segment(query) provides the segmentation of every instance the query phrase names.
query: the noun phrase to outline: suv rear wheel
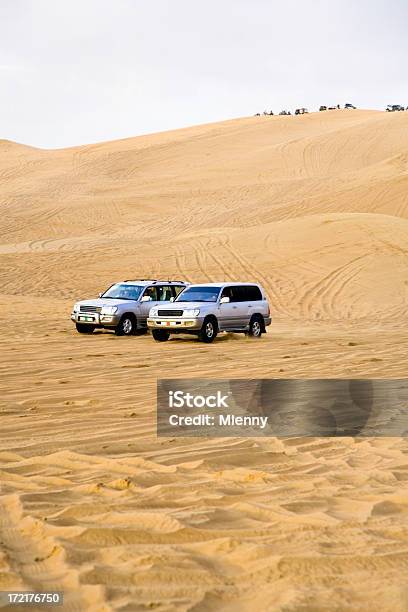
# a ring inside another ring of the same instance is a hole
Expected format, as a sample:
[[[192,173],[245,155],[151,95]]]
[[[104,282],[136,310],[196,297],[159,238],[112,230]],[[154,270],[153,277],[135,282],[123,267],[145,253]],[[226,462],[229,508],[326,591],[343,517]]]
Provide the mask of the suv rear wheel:
[[[76,328],[79,333],[86,334],[92,334],[95,328],[93,325],[82,324],[76,323]]]
[[[136,321],[133,315],[129,314],[124,314],[121,318],[118,324],[115,329],[115,334],[121,336],[125,336],[134,335],[136,332]]]
[[[170,336],[170,333],[164,330],[157,329],[153,329],[155,330],[152,330],[152,335],[154,339],[155,340],[159,342],[163,342],[168,340]]]
[[[260,315],[254,315],[251,319],[249,326],[248,335],[252,337],[257,338],[261,337],[262,334],[264,330],[264,326],[262,318]]]
[[[213,342],[216,337],[218,332],[217,325],[215,318],[208,318],[204,320],[203,325],[199,334],[199,338],[202,342],[209,343]]]

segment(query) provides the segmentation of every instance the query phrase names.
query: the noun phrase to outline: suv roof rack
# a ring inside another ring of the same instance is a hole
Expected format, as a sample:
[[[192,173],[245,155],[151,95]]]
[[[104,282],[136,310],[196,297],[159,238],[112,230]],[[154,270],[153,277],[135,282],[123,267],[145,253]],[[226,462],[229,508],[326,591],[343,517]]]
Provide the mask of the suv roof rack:
[[[122,282],[132,282],[136,281],[147,282],[151,282],[152,284],[159,283],[178,283],[187,284],[186,281],[165,279],[161,280],[153,279],[149,279],[140,278],[136,279],[127,279]]]

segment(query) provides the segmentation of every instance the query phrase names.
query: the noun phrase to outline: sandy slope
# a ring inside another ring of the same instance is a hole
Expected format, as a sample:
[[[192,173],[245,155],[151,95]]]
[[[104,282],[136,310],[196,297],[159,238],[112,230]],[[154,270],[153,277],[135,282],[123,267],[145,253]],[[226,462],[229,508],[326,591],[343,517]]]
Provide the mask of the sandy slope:
[[[65,610],[308,610],[408,610],[408,591],[403,579],[408,561],[408,465],[405,439],[241,439],[211,440],[155,439],[155,382],[158,377],[208,376],[229,377],[405,377],[407,369],[408,233],[408,113],[389,114],[366,111],[335,111],[300,117],[254,117],[120,141],[47,152],[0,140],[1,367],[0,500],[0,588],[60,588],[66,592]],[[102,332],[86,338],[74,333],[68,317],[72,300],[92,296],[116,279],[148,275],[182,277],[192,281],[224,279],[258,280],[267,287],[276,323],[260,342],[227,335],[209,347],[181,337],[159,346],[148,336],[125,339]]]

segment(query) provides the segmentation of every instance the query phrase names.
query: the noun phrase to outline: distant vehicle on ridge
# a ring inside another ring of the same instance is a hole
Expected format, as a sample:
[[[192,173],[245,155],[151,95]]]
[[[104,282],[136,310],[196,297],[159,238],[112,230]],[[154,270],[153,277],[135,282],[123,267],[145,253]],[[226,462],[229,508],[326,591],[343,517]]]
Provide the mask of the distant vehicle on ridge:
[[[402,106],[397,104],[395,105],[389,105],[386,107],[386,111],[388,112],[405,111],[404,106]]]

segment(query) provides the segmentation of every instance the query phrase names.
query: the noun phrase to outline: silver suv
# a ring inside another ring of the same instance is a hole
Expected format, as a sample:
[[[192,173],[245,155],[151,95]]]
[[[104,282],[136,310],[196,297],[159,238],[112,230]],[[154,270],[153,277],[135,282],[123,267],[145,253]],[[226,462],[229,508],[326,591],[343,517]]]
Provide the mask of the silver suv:
[[[167,303],[176,299],[180,292],[184,290],[187,285],[184,281],[165,281],[141,279],[127,280],[113,285],[96,299],[80,301],[75,304],[70,319],[76,324],[76,328],[79,333],[90,334],[97,328],[113,329],[117,335],[133,335],[140,331],[147,329],[146,322],[150,307]]]
[[[210,343],[214,340],[219,332],[223,331],[244,333],[257,338],[263,334],[271,321],[269,305],[264,291],[260,285],[249,283],[231,283],[214,283],[190,285],[179,295],[173,304],[156,305],[150,309],[147,325],[151,329],[154,339],[158,341],[167,341],[172,333],[183,333],[196,334],[204,342]]]

